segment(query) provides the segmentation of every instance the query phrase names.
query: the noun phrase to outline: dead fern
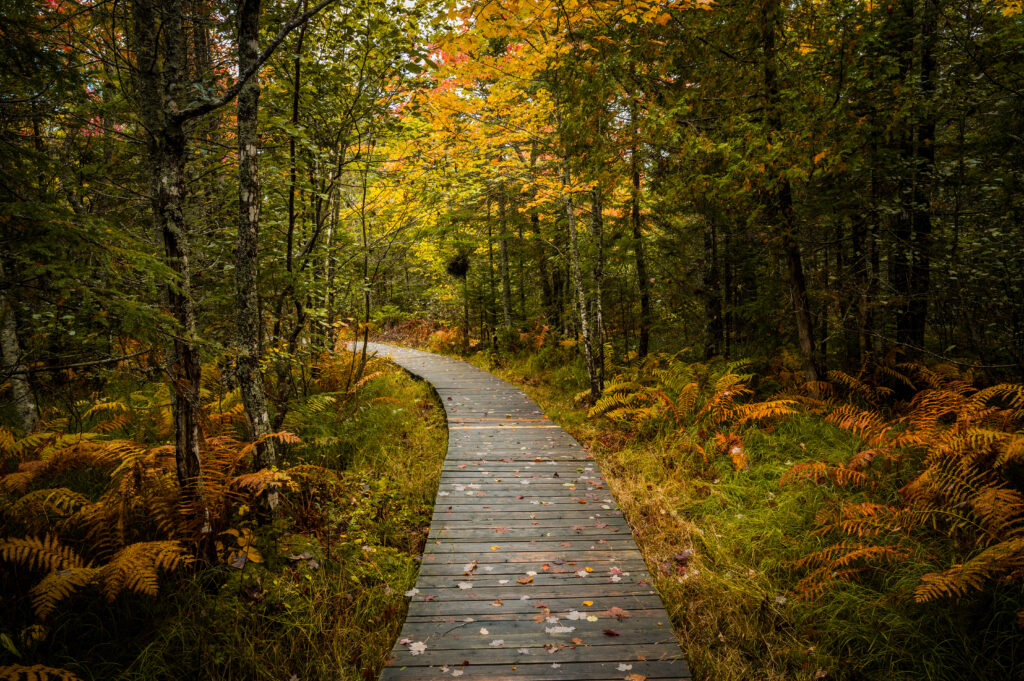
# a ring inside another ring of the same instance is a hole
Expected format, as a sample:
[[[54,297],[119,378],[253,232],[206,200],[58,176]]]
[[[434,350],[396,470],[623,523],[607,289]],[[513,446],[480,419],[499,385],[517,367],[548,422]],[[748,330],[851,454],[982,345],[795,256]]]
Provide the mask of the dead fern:
[[[799,589],[806,595],[818,595],[833,579],[830,575],[855,567],[862,558],[883,556],[887,561],[895,556],[893,546],[905,547],[914,539],[932,545],[931,535],[936,532],[949,538],[945,546],[948,567],[923,574],[913,596],[920,602],[967,595],[1001,582],[1024,583],[1024,495],[1010,465],[1024,460],[1021,427],[1024,386],[1003,384],[979,390],[951,367],[928,368],[914,363],[878,365],[872,374],[901,387],[919,389],[907,402],[903,414],[891,417],[865,403],[879,404],[886,393],[865,380],[836,374],[838,390],[846,392],[850,402],[833,407],[825,419],[860,438],[862,447],[844,466],[810,461],[794,465],[782,476],[781,485],[803,480],[858,490],[867,494],[895,482],[899,485],[897,501],[889,503],[868,502],[843,505],[837,513],[819,519],[818,533],[835,538],[836,544],[796,562],[799,568],[809,570]],[[845,542],[847,538],[870,539],[878,543],[852,546]]]
[[[81,681],[79,677],[67,670],[40,665],[9,665],[0,667],[0,681]]]

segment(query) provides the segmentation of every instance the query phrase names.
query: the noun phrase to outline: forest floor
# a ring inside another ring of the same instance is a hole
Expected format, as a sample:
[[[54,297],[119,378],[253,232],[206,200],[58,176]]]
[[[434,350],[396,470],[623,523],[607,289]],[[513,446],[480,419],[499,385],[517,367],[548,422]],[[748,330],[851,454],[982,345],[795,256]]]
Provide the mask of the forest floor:
[[[282,494],[282,507],[273,523],[259,522],[238,494],[226,502],[216,560],[197,569],[164,576],[158,597],[123,594],[109,602],[93,589],[78,592],[42,621],[33,615],[26,596],[37,572],[0,566],[0,582],[4,583],[0,637],[0,678],[78,678],[83,680],[242,679],[274,681],[326,679],[375,680],[384,664],[404,619],[407,603],[404,593],[414,585],[448,441],[443,412],[431,388],[386,361],[372,359],[357,390],[327,384],[333,375],[345,376],[348,354],[319,365],[321,383],[294,404],[285,425],[303,441],[289,446],[278,464],[296,485]],[[28,492],[64,488],[102,502],[110,478],[104,470],[78,465],[34,482]],[[0,488],[0,536],[31,535],[38,517],[8,489]],[[140,410],[133,425],[98,437],[154,436],[155,423]],[[44,532],[59,534],[65,544],[84,552],[68,523],[50,513]],[[222,414],[239,414],[236,397],[224,400]],[[129,384],[135,397],[153,387],[145,385]]]
[[[782,417],[730,424],[642,427],[596,415],[578,398],[588,383],[583,364],[570,344],[549,344],[531,350],[475,352],[463,358],[521,387],[555,421],[593,453],[627,519],[671,618],[694,678],[731,681],[1024,679],[1023,593],[1019,585],[1005,579],[968,598],[914,602],[921,576],[976,554],[960,531],[948,535],[930,528],[899,539],[906,548],[899,562],[865,564],[852,578],[807,592],[804,557],[832,546],[821,521],[847,506],[879,498],[863,490],[799,480],[785,484],[787,473],[808,462],[846,463],[865,446],[860,438],[803,406]],[[121,593],[110,600],[91,586],[63,596],[50,616],[33,614],[33,590],[42,589],[38,568],[0,563],[4,617],[0,625],[0,678],[23,678],[32,664],[64,669],[81,679],[335,679],[371,681],[377,677],[401,628],[428,526],[448,440],[442,412],[431,389],[385,361],[372,359],[364,379],[351,384],[350,354],[327,355],[310,369],[308,390],[294,402],[282,428],[298,436],[279,463],[289,481],[281,511],[272,524],[254,518],[242,475],[217,516],[218,545],[213,562],[164,577],[158,597]],[[169,475],[144,467],[127,516],[116,492],[127,469],[100,455],[90,464],[82,452],[104,453],[105,443],[120,443],[115,450],[157,456],[168,440],[165,385],[110,374],[98,410],[48,420],[47,431],[15,442],[6,431],[0,481],[0,537],[53,536],[88,560],[99,549],[91,535],[121,542],[158,539],[153,512]],[[238,457],[246,446],[239,436],[241,405],[208,368],[209,453]],[[412,334],[380,340],[459,355],[450,335]],[[732,372],[733,363],[679,365],[714,379]],[[779,384],[766,376],[750,399],[772,398]],[[887,503],[898,504],[897,486],[880,489]],[[717,447],[716,440],[742,445]]]

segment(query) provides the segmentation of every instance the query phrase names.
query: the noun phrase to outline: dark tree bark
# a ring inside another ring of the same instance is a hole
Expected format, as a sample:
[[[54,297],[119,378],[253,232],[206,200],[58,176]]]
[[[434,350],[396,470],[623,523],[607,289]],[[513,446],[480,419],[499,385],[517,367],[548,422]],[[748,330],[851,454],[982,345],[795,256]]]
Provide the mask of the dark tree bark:
[[[596,348],[596,360],[598,367],[598,381],[599,387],[602,391],[605,379],[605,354],[603,296],[604,262],[604,246],[603,193],[599,187],[595,187],[591,192],[592,204],[592,218],[591,225],[597,251],[592,273],[594,289],[593,296],[593,327],[592,334]]]
[[[640,305],[638,356],[642,359],[647,356],[649,349],[649,336],[651,324],[650,285],[645,249],[640,202],[640,187],[641,173],[638,143],[634,137],[630,153],[631,193],[631,223]],[[635,102],[631,105],[630,114],[631,127],[635,130],[638,115]]]
[[[237,131],[239,154],[239,199],[238,230],[235,255],[236,340],[238,345],[236,373],[251,435],[255,441],[272,431],[262,373],[259,368],[260,354],[260,318],[257,294],[258,276],[258,240],[260,213],[260,199],[258,165],[258,102],[260,95],[259,75],[254,75],[239,92],[237,107]],[[238,12],[238,69],[243,72],[259,57],[259,21],[261,0],[241,0]],[[265,439],[256,446],[255,466],[258,470],[276,465],[276,453],[273,440]],[[276,506],[277,498],[276,494],[267,497],[270,507]]]
[[[510,332],[512,328],[512,314],[511,291],[509,260],[509,238],[507,214],[507,198],[504,183],[499,186],[499,218],[501,234],[500,239],[500,271],[502,287],[502,300],[503,326],[506,332]]]
[[[2,352],[3,372],[0,380],[6,379],[10,383],[13,402],[22,430],[26,433],[32,431],[38,420],[38,411],[27,368],[23,360],[22,352],[18,331],[18,323],[15,310],[4,288],[0,288],[0,352]],[[5,274],[2,260],[0,260],[0,283],[4,282]]]
[[[702,296],[704,303],[706,326],[705,333],[704,356],[706,361],[719,354],[720,341],[722,334],[722,316],[721,285],[719,271],[717,248],[717,241],[718,237],[715,223],[711,218],[706,216],[704,222],[704,228],[703,235],[705,260],[702,287]]]
[[[782,254],[785,261],[791,300],[793,306],[805,381],[815,383],[820,379],[814,355],[815,349],[813,324],[800,248],[796,240],[796,217],[794,212],[791,185],[787,179],[779,178],[774,186],[768,187],[768,215],[779,231]],[[779,0],[763,0],[761,15],[761,35],[763,54],[763,84],[765,91],[766,122],[769,136],[774,139],[781,130],[781,116],[779,110],[779,92],[776,47],[776,34],[781,8]]]
[[[570,266],[576,301],[579,311],[579,320],[580,330],[584,347],[584,356],[587,368],[589,381],[591,398],[595,401],[600,397],[601,387],[592,346],[591,325],[588,320],[587,299],[583,279],[574,204],[572,195],[569,191],[570,177],[568,167],[564,171],[563,187],[565,191],[565,211],[568,229],[570,246]]]
[[[150,201],[155,231],[163,242],[165,260],[177,281],[166,289],[167,306],[178,325],[167,360],[173,396],[172,410],[175,429],[175,457],[178,482],[188,495],[201,499],[200,408],[201,365],[196,335],[196,318],[193,299],[189,236],[190,227],[185,218],[185,174],[187,137],[183,120],[174,114],[181,109],[184,96],[186,61],[183,0],[164,2],[140,0],[133,3],[132,39],[137,60],[135,76],[139,94],[139,107],[146,135]]]

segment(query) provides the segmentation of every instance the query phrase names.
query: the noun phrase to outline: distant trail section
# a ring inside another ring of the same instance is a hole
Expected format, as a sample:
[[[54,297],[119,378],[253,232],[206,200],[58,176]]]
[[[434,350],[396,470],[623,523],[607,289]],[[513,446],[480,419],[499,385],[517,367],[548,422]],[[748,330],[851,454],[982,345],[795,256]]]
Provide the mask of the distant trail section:
[[[405,623],[380,681],[443,681],[460,677],[465,681],[645,681],[691,678],[666,613],[622,513],[617,506],[596,462],[569,434],[545,417],[538,405],[513,385],[462,361],[430,353],[369,342],[368,351],[387,358],[434,386],[446,410],[449,432],[448,449],[422,563]]]

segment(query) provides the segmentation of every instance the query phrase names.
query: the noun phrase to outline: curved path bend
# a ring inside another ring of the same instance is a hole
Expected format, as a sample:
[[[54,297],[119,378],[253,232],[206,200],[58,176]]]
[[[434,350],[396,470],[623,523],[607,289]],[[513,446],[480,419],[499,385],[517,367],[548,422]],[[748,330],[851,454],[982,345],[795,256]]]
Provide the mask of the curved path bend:
[[[568,434],[546,417],[536,403],[512,385],[463,361],[419,351],[370,342],[368,349],[433,384],[444,406],[449,426],[448,448],[422,564],[399,640],[381,677],[381,681],[442,681],[461,677],[462,681],[647,681],[691,678],[667,615],[624,518],[605,483],[596,461]]]

